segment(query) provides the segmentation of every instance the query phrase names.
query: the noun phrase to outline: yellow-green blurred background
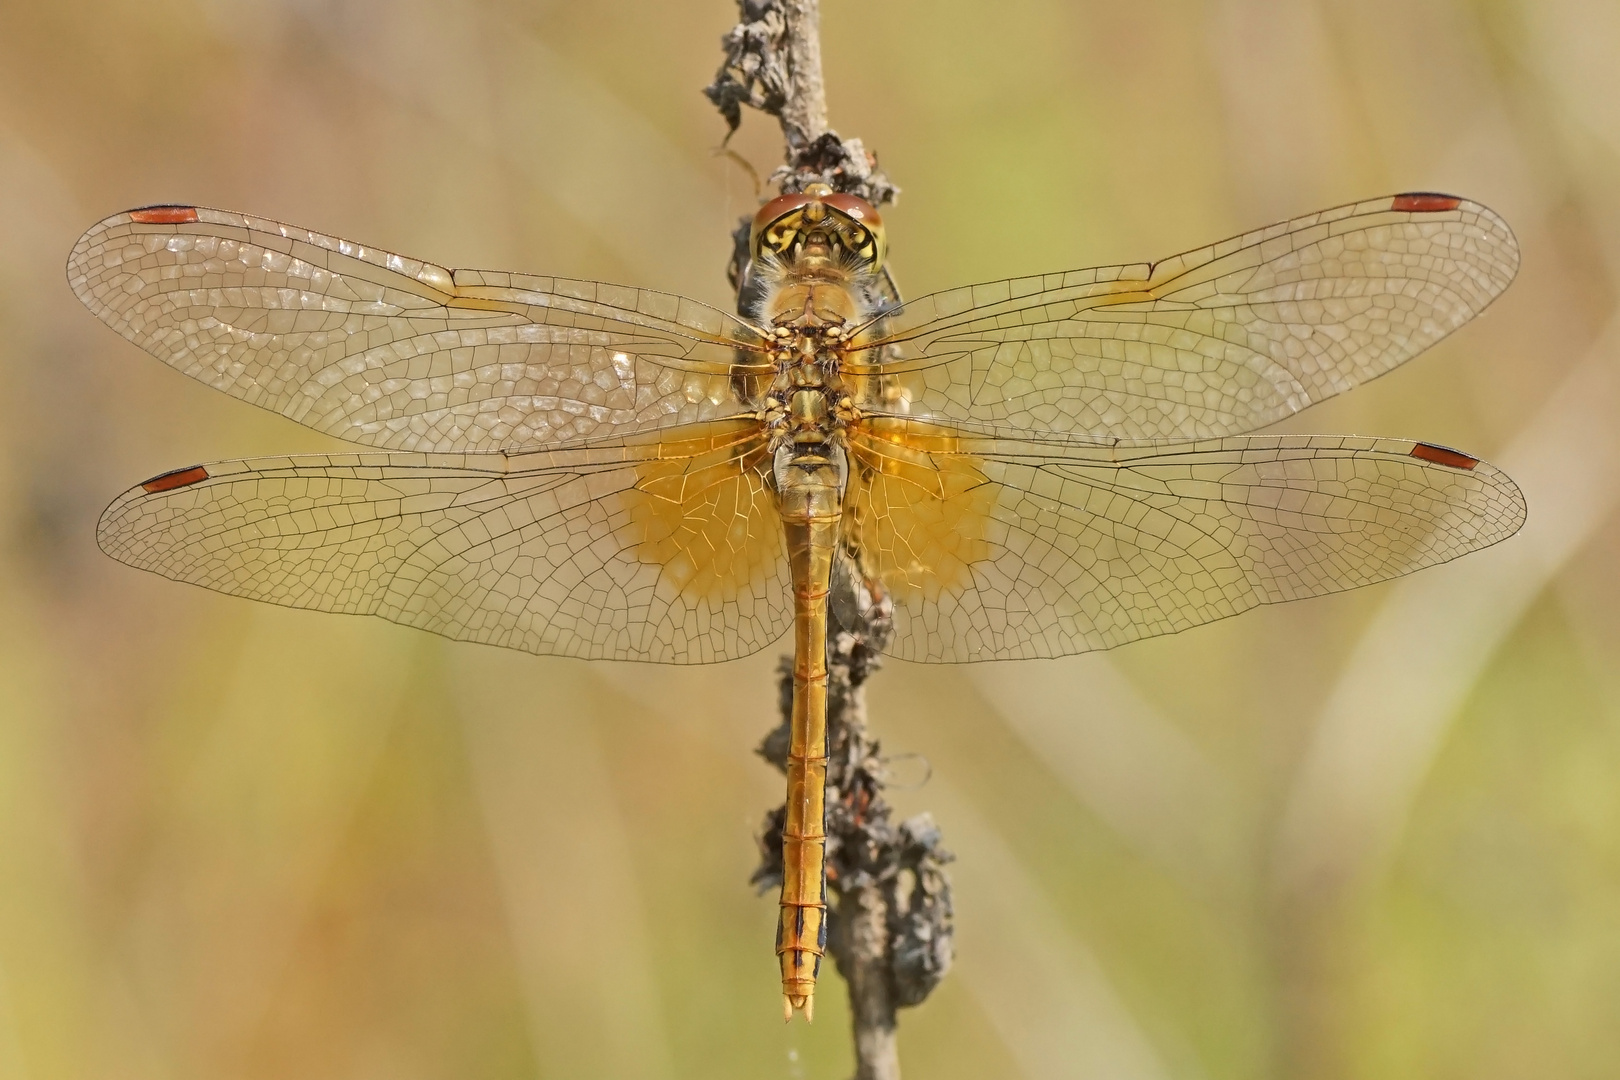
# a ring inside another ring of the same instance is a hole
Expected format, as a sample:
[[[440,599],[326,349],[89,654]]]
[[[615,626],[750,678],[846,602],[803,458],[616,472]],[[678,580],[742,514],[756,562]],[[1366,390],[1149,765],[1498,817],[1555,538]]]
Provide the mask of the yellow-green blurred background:
[[[0,1077],[11,1080],[845,1077],[851,1067],[842,984],[829,978],[814,1027],[781,1025],[771,942],[775,904],[748,891],[755,828],[781,783],[750,751],[773,721],[775,654],[698,670],[571,662],[479,649],[388,624],[257,606],[139,574],[100,556],[91,537],[99,508],[131,482],[192,462],[338,445],[166,370],[81,310],[62,279],[65,254],[90,222],[129,206],[175,200],[252,211],[437,261],[647,284],[724,305],[728,226],[755,203],[747,175],[714,155],[723,125],[701,96],[736,10],[728,0],[0,0]],[[825,0],[824,46],[834,127],[873,146],[905,195],[887,216],[900,283],[909,295],[980,279],[1163,256],[1268,222],[1378,193],[1429,188],[1471,195],[1505,214],[1524,246],[1520,280],[1482,319],[1401,371],[1290,423],[1289,429],[1421,437],[1487,456],[1520,480],[1532,512],[1523,534],[1496,549],[1394,584],[1268,610],[1109,654],[1052,662],[927,669],[893,662],[872,684],[873,719],[889,750],[926,754],[934,780],[896,797],[903,814],[931,808],[956,853],[958,966],[932,1000],[902,1019],[903,1062],[910,1078],[1605,1078],[1620,1075],[1620,152],[1620,5],[1610,0],[1000,0]],[[765,172],[778,160],[775,129],[753,116],[733,144]]]

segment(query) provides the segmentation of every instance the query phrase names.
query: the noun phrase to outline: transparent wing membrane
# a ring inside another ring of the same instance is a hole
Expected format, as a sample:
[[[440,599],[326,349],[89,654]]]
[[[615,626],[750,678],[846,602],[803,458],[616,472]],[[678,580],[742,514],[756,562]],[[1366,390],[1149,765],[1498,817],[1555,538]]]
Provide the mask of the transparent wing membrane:
[[[1486,547],[1515,533],[1525,518],[1525,504],[1516,486],[1501,471],[1461,453],[1410,441],[1336,436],[1235,437],[1198,443],[1108,450],[1055,441],[955,437],[936,427],[906,424],[903,429],[857,442],[857,488],[848,503],[849,528],[860,537],[868,566],[895,594],[897,634],[890,652],[910,661],[946,662],[1062,656],[1186,629],[1264,604],[1326,594],[1389,579]]]
[[[1151,264],[1108,267],[976,285],[919,298],[870,327],[858,341],[875,349],[853,371],[885,375],[883,391],[866,399],[873,410],[937,417],[1009,434],[1040,430],[1130,441],[1211,438],[1253,431],[1391,370],[1472,319],[1511,282],[1518,265],[1518,244],[1502,219],[1477,203],[1445,196],[1400,195],[1330,209]]]
[[[730,315],[682,297],[598,283],[444,268],[280,223],[205,208],[161,207],[115,215],[92,227],[74,247],[67,269],[73,291],[101,320],[170,366],[231,395],[345,440],[382,448],[434,452],[528,449],[724,416],[740,411],[729,384],[740,357],[758,352],[759,335]]]
[[[580,281],[442,268],[274,222],[178,205],[120,213],[93,227],[76,245],[67,270],[75,293],[112,328],[189,376],[326,433],[394,453],[232,461],[177,470],[128,491],[104,512],[98,539],[111,556],[171,578],[287,606],[379,616],[449,636],[549,654],[686,663],[726,660],[771,645],[793,621],[793,601],[771,471],[771,426],[736,391],[769,383],[777,362],[759,331],[730,315],[677,296]],[[1468,455],[1423,443],[1351,437],[1239,437],[1392,369],[1477,315],[1514,277],[1519,253],[1508,227],[1486,207],[1450,196],[1407,194],[1339,207],[1161,261],[978,285],[922,298],[889,311],[859,333],[841,361],[854,407],[843,430],[851,456],[843,541],[896,598],[895,655],[924,662],[1060,656],[1177,631],[1254,607],[1382,581],[1498,542],[1523,523],[1524,500],[1505,475]]]
[[[792,609],[779,520],[762,475],[763,441],[745,425],[722,422],[686,428],[665,441],[508,457],[385,453],[357,456],[270,458],[220,462],[164,475],[126,492],[105,511],[97,532],[103,551],[133,566],[214,590],[292,607],[377,616],[455,638],[547,654],[699,664],[747,655],[775,641],[791,623]]]

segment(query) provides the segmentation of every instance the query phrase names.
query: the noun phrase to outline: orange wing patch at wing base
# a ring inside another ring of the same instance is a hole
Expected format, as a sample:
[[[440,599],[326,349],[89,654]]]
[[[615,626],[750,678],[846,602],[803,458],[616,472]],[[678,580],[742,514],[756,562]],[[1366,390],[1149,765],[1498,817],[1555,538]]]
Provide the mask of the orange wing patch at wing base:
[[[620,497],[637,541],[633,552],[640,562],[659,567],[662,575],[684,597],[714,601],[733,601],[780,575],[783,562],[781,525],[768,479],[769,457],[758,423],[718,421],[658,442],[657,455],[637,464],[635,486]]]
[[[850,446],[855,462],[845,503],[845,536],[861,555],[864,571],[882,581],[901,600],[935,601],[970,584],[972,566],[992,554],[986,533],[997,492],[972,457],[960,453],[961,439],[946,427],[888,418],[874,418],[852,433]]]

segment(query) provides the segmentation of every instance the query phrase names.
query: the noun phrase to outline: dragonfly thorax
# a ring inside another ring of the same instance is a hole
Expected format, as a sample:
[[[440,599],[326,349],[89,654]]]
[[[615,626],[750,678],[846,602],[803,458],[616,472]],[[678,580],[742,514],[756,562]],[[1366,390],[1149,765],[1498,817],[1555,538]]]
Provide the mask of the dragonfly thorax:
[[[777,326],[773,332],[777,373],[767,392],[761,415],[769,430],[773,450],[788,442],[805,447],[839,440],[841,431],[855,416],[849,393],[839,372],[840,348],[846,335],[842,325],[820,323],[812,318],[797,326]]]
[[[773,450],[786,442],[809,446],[837,439],[839,431],[853,416],[849,395],[840,374],[840,360],[852,326],[862,313],[853,293],[836,283],[813,279],[786,283],[768,297],[770,355],[777,370],[763,401],[761,415],[770,432]]]

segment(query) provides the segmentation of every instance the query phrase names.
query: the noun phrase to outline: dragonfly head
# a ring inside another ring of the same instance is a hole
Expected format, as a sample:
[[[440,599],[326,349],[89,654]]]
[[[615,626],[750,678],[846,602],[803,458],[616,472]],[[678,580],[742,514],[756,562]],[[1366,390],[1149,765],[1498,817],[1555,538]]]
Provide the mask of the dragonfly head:
[[[810,184],[801,192],[785,194],[767,203],[756,214],[751,231],[750,254],[756,262],[768,254],[787,265],[846,267],[873,274],[881,268],[885,252],[885,235],[880,215],[871,204],[855,195],[833,191],[827,184]]]

